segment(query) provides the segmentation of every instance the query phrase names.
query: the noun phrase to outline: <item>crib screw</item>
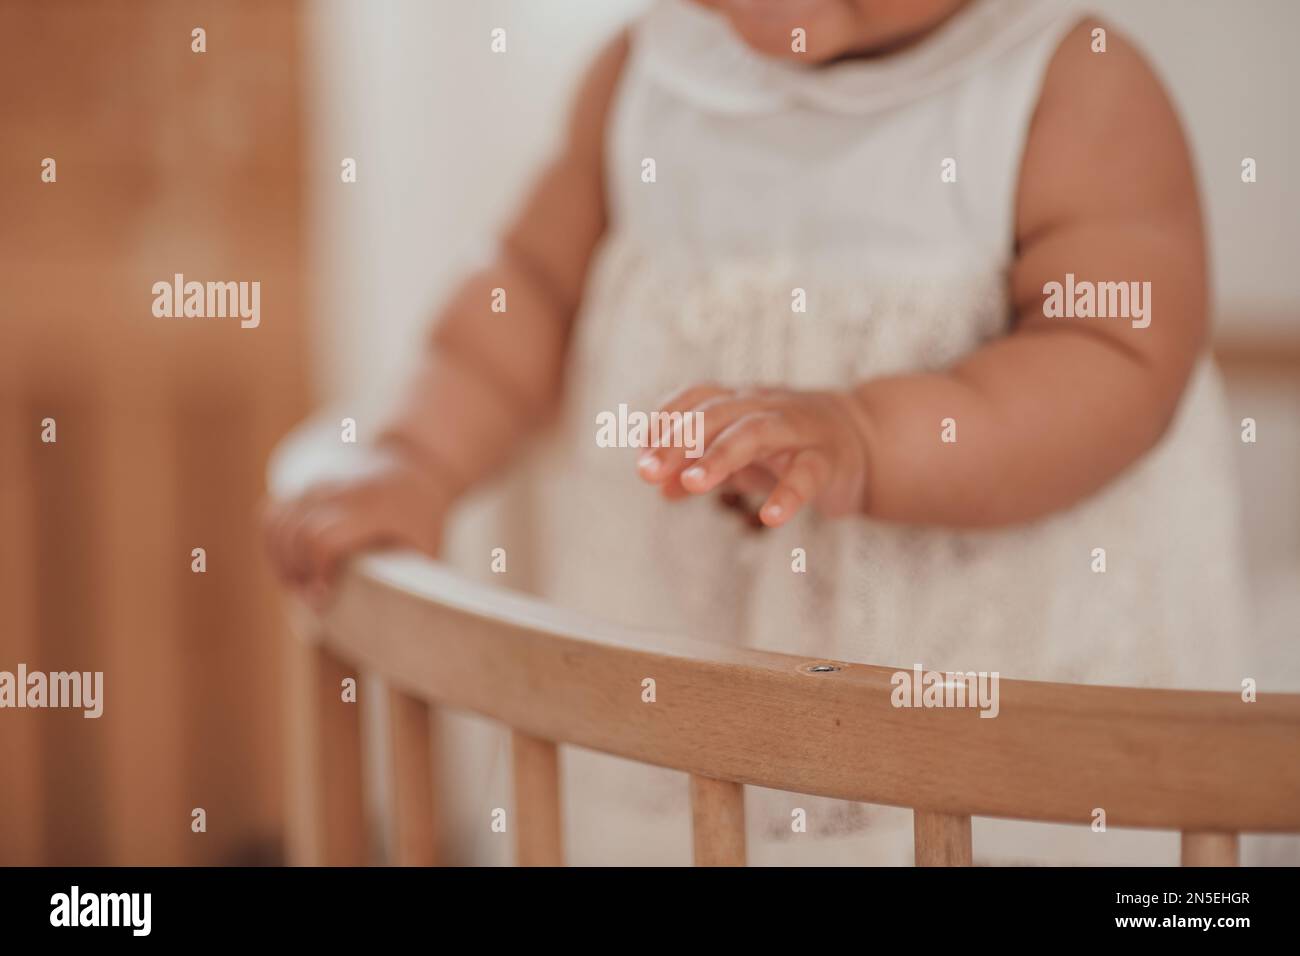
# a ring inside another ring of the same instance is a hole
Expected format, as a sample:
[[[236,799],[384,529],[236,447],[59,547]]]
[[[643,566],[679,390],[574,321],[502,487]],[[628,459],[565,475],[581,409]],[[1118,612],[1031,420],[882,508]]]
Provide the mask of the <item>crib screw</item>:
[[[840,670],[839,667],[829,664],[819,664],[808,667],[808,671],[811,673],[821,673],[836,672]]]

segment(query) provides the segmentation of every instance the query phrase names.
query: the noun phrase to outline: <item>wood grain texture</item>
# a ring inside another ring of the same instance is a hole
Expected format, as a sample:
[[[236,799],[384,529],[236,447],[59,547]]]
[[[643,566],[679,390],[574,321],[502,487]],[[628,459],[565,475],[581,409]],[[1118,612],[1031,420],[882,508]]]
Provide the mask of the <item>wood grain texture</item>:
[[[514,812],[510,825],[515,832],[517,866],[563,866],[562,823],[558,748],[553,742],[516,731],[512,735],[512,749]]]
[[[305,209],[301,0],[189,4],[147,0],[115,8],[87,0],[13,0],[0,6],[0,86],[6,91],[0,159],[0,264],[4,340],[0,347],[0,419],[3,423],[0,594],[12,614],[0,630],[0,662],[105,671],[105,715],[98,721],[62,714],[6,719],[0,753],[24,778],[0,799],[0,847],[13,847],[14,861],[87,865],[270,863],[281,861],[284,828],[282,671],[275,596],[260,558],[255,515],[268,451],[306,407],[302,271]],[[262,323],[253,331],[220,319],[162,319],[152,315],[152,285],[179,272],[195,280],[260,281]],[[44,414],[58,418],[58,445],[33,445]],[[198,22],[208,31],[209,53],[192,53],[189,33]],[[208,573],[191,574],[189,551],[207,548]],[[208,811],[208,833],[191,832],[190,811]],[[57,182],[42,182],[41,162],[57,161]]]
[[[1217,342],[1212,353],[1218,365],[1227,375],[1248,376],[1252,379],[1279,378],[1295,382],[1300,374],[1300,337],[1292,335],[1272,338],[1234,339]]]
[[[323,836],[323,810],[320,789],[320,752],[316,702],[317,674],[317,649],[309,637],[316,621],[290,600],[286,605],[300,632],[283,636],[287,674],[286,686],[287,708],[284,747],[287,755],[285,767],[286,786],[284,814],[286,819],[285,842],[286,863],[297,866],[320,866],[324,857]]]
[[[0,403],[0,501],[0,605],[4,610],[4,623],[0,630],[0,668],[11,670],[19,661],[31,664],[38,660],[38,570],[31,558],[37,551],[37,517],[33,504],[37,456],[44,452],[57,452],[57,446],[44,445],[39,441],[41,412],[14,400]],[[5,710],[0,735],[0,767],[5,768],[0,788],[0,866],[34,866],[45,862],[46,806],[41,731],[41,710]],[[0,348],[0,384],[16,381],[13,352]]]
[[[1222,866],[1236,867],[1239,863],[1239,842],[1237,834],[1222,832],[1196,832],[1184,831],[1181,836],[1181,865],[1189,867]]]
[[[436,814],[435,763],[433,758],[432,729],[433,709],[424,701],[400,690],[391,689],[389,693],[389,720],[393,781],[394,863],[400,866],[432,866],[438,863],[438,822]]]
[[[720,779],[784,790],[953,814],[1089,823],[1093,808],[1105,807],[1111,825],[1203,830],[1300,830],[1300,696],[1276,694],[1245,705],[1237,694],[1114,688],[1003,680],[999,717],[984,720],[972,709],[899,709],[890,704],[892,668],[855,664],[816,674],[802,658],[685,640],[592,622],[502,590],[472,583],[422,558],[378,555],[358,562],[344,577],[337,602],[322,623],[330,646],[418,696],[493,717],[524,733]],[[639,683],[648,674],[657,679],[658,703],[642,704]]]
[[[694,856],[695,866],[731,866],[740,867],[746,865],[746,842],[743,785],[693,774],[690,778]]]
[[[325,646],[313,647],[315,677],[313,699],[315,709],[317,786],[320,864],[330,866],[360,866],[369,862],[369,843],[365,820],[363,767],[361,757],[361,734],[360,702],[350,703],[342,700],[342,683],[345,678],[355,678],[360,686],[360,675],[355,667],[344,662]]]
[[[211,576],[191,572],[190,548],[177,533],[174,517],[183,513],[181,484],[176,480],[176,430],[169,414],[129,414],[115,409],[102,414],[95,427],[104,445],[92,473],[96,476],[94,539],[99,549],[95,579],[99,617],[94,628],[105,660],[105,709],[97,742],[112,763],[100,771],[105,789],[104,827],[109,858],[144,865],[176,865],[209,860],[227,841],[207,838],[235,827],[235,810],[219,793],[197,784],[189,772],[194,740],[187,740],[187,721],[159,719],[201,709],[187,663],[187,642],[177,635],[203,637],[184,628],[178,609],[189,585],[202,590],[217,574],[219,550],[213,541],[201,537],[192,544],[206,546],[214,557]],[[207,833],[192,832],[192,811],[202,807],[207,817]]]
[[[914,831],[915,865],[923,867],[970,866],[972,862],[972,833],[970,816],[945,814],[918,810],[914,812]]]

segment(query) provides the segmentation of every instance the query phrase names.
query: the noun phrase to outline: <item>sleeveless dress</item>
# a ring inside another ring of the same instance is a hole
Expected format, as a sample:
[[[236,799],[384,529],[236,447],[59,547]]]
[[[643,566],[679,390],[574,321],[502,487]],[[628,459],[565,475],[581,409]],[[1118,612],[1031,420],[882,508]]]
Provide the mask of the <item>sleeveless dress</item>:
[[[623,623],[801,655],[904,667],[998,672],[1006,678],[1237,690],[1246,667],[1231,442],[1236,437],[1209,362],[1196,369],[1174,423],[1158,446],[1090,499],[1029,525],[975,532],[898,526],[855,517],[826,520],[809,511],[779,530],[755,531],[710,497],[666,504],[634,475],[635,450],[597,446],[597,416],[622,404],[650,412],[668,391],[697,381],[832,389],[897,372],[941,369],[1009,329],[1008,270],[1013,258],[1014,208],[1019,162],[1045,70],[1063,37],[1081,18],[1068,4],[1030,0],[975,0],[919,45],[894,56],[811,68],[764,59],[744,46],[720,17],[685,0],[661,0],[637,24],[608,128],[606,166],[610,228],[597,253],[572,341],[562,421],[533,477],[539,594],[560,605]],[[689,863],[689,813],[685,775],[566,749],[566,835],[571,863]],[[747,788],[751,862],[911,863],[911,813]],[[1026,858],[1096,858],[1087,828],[1029,826]],[[807,833],[792,833],[792,809],[807,811]],[[957,182],[941,182],[941,162],[956,159]],[[806,552],[806,573],[791,571],[794,548]],[[1094,548],[1106,549],[1106,572],[1094,572]],[[796,288],[806,293],[806,312],[791,311]],[[976,859],[1008,859],[984,853],[977,821]],[[654,159],[654,182],[642,181],[645,159]]]

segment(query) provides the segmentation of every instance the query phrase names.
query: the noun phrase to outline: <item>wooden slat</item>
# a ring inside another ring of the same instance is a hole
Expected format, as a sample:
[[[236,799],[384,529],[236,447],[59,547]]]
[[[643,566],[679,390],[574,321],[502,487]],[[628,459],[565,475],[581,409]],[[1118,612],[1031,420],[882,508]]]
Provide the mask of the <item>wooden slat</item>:
[[[1183,866],[1195,867],[1212,866],[1237,866],[1239,862],[1239,841],[1236,833],[1222,832],[1201,832],[1183,831],[1181,838],[1181,862]]]
[[[105,664],[105,710],[100,745],[109,757],[103,780],[110,860],[117,865],[175,865],[212,859],[207,854],[231,829],[227,805],[210,789],[197,784],[186,754],[213,752],[186,738],[190,721],[166,717],[201,710],[192,657],[210,635],[219,643],[224,634],[211,635],[187,629],[178,609],[191,589],[210,587],[214,576],[191,573],[190,546],[214,547],[209,540],[186,541],[178,532],[187,487],[176,479],[178,429],[169,415],[135,404],[103,400],[94,423],[101,445],[96,468],[96,518],[97,638]],[[205,810],[207,833],[193,833],[191,813],[196,807]],[[126,385],[108,391],[120,396]]]
[[[559,786],[558,749],[553,742],[516,731],[512,735],[514,798],[514,813],[509,825],[514,828],[518,866],[563,866],[561,808]]]
[[[5,394],[0,397],[0,496],[0,592],[5,623],[0,628],[0,669],[12,671],[20,661],[35,665],[39,643],[37,606],[36,569],[31,556],[37,552],[37,513],[38,491],[34,458],[43,452],[58,454],[58,446],[40,443],[40,409],[21,405]],[[4,767],[4,779],[0,787],[0,866],[34,866],[45,862],[43,836],[45,831],[41,727],[42,711],[9,710],[0,715],[4,727],[0,735],[0,767]],[[7,350],[0,350],[0,383],[16,383],[18,371]]]
[[[144,0],[112,12],[95,3],[15,0],[0,12],[0,88],[6,90],[0,170],[0,326],[0,431],[18,414],[24,459],[9,458],[9,438],[0,438],[0,471],[34,481],[35,496],[11,496],[0,475],[0,607],[0,665],[104,670],[105,715],[93,721],[68,713],[0,716],[0,780],[0,860],[37,864],[277,863],[283,827],[280,692],[283,676],[277,642],[263,638],[271,617],[251,520],[269,440],[259,420],[277,419],[276,438],[305,401],[302,277],[307,189],[297,174],[303,159],[302,1],[205,5],[201,13],[165,0]],[[261,281],[263,325],[251,331],[225,321],[156,319],[150,314],[151,285],[178,272],[199,280]],[[59,444],[30,450],[42,414],[58,414]],[[192,54],[188,34],[197,21],[209,30],[210,53]],[[209,574],[189,574],[189,548],[209,547]],[[58,159],[58,183],[41,183],[38,164],[46,155]],[[190,810],[208,810],[208,833],[191,833]],[[9,507],[27,508],[21,521],[11,520]],[[43,814],[29,810],[37,787]],[[261,448],[246,437],[262,427]]]
[[[287,823],[285,835],[287,863],[298,866],[320,866],[323,860],[319,756],[316,696],[317,672],[317,649],[308,641],[308,631],[316,626],[303,609],[292,603],[285,602],[294,633],[283,636],[286,666],[287,719],[285,726],[286,773],[285,810],[284,817]]]
[[[122,837],[113,818],[107,775],[116,762],[130,756],[121,750],[130,703],[119,711],[114,704],[118,678],[108,646],[119,622],[117,608],[106,592],[113,582],[112,553],[104,541],[111,519],[101,505],[115,476],[104,468],[115,435],[106,423],[115,416],[97,403],[93,383],[82,383],[85,389],[60,401],[50,415],[58,421],[58,444],[44,447],[33,462],[37,489],[34,518],[38,531],[31,555],[37,628],[36,641],[26,662],[31,670],[103,671],[104,716],[89,721],[73,710],[45,710],[38,719],[44,796],[43,864],[85,866],[110,864]],[[121,506],[129,511],[136,502],[128,496]],[[7,712],[0,714],[0,723],[8,723]]]
[[[256,459],[266,451],[258,436],[268,430],[254,390],[249,401],[211,400],[220,392],[196,373],[194,392],[172,404],[168,482],[158,488],[159,501],[175,501],[167,515],[170,540],[158,553],[171,556],[167,574],[147,578],[171,599],[174,624],[160,630],[173,653],[172,667],[184,674],[184,681],[168,680],[182,692],[167,710],[182,710],[183,753],[220,754],[220,759],[168,761],[180,772],[188,798],[207,808],[211,826],[203,839],[190,840],[187,862],[203,865],[266,865],[283,861],[285,758],[281,708],[255,704],[278,700],[284,685],[278,606],[262,583],[261,543],[255,536],[260,486]],[[191,548],[206,549],[207,572],[190,573]],[[137,468],[149,459],[138,455]]]
[[[1222,370],[1229,375],[1239,375],[1252,377],[1289,378],[1293,383],[1300,374],[1300,340],[1292,335],[1269,340],[1240,340],[1219,342],[1215,346],[1213,352],[1215,359]]]
[[[398,866],[432,866],[438,863],[438,840],[435,801],[436,797],[431,727],[432,709],[427,703],[398,689],[389,691],[389,719],[393,781],[394,861]]]
[[[742,785],[693,774],[690,778],[694,853],[695,866],[744,866],[746,862],[744,791]]]
[[[317,795],[320,802],[318,843],[321,864],[332,866],[354,866],[367,864],[369,855],[365,820],[361,736],[360,702],[349,703],[342,700],[342,681],[350,676],[361,683],[359,670],[343,662],[324,646],[313,647],[315,686]]]
[[[969,815],[954,815],[916,810],[914,814],[915,865],[921,867],[970,866],[972,861],[972,842],[971,819]]]
[[[812,672],[805,659],[594,623],[500,589],[479,585],[423,559],[377,555],[358,562],[345,574],[328,622],[329,642],[361,664],[424,698],[491,717],[525,733],[663,766],[775,789],[952,814],[1089,823],[1093,807],[1105,806],[1110,825],[1199,830],[1300,830],[1300,695],[1270,694],[1247,706],[1236,693],[1184,692],[1001,680],[999,716],[985,720],[973,708],[895,708],[891,702],[895,669],[850,663],[825,673]],[[652,707],[640,702],[640,681],[653,674],[660,698]]]

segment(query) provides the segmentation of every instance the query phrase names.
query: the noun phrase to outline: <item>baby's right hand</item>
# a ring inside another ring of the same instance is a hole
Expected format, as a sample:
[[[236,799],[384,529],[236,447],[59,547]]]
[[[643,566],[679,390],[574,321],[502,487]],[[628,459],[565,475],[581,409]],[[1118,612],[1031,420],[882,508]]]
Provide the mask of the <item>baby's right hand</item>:
[[[361,476],[319,483],[291,500],[267,503],[262,519],[266,548],[279,579],[318,609],[328,601],[337,570],[344,560],[359,551],[377,547],[409,547],[433,556],[439,549],[445,515],[454,497],[446,483],[404,452],[384,450],[369,470]]]

